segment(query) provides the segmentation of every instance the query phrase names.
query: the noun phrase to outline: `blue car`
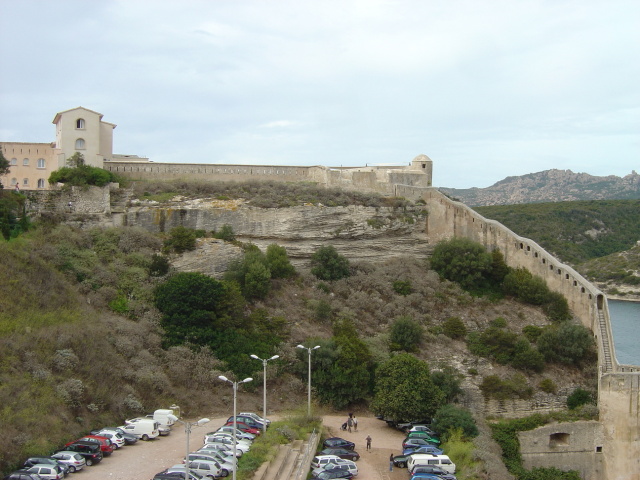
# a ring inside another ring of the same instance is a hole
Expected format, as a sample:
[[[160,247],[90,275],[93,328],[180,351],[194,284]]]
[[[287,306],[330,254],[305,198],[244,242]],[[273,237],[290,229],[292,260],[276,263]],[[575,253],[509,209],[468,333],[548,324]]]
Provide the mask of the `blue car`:
[[[419,447],[411,446],[404,449],[402,456],[407,456],[413,454],[419,453],[426,454],[433,454],[440,455],[444,453],[442,449],[432,445],[424,445]]]
[[[440,476],[432,474],[426,473],[418,473],[412,476],[411,476],[410,480],[443,480]]]

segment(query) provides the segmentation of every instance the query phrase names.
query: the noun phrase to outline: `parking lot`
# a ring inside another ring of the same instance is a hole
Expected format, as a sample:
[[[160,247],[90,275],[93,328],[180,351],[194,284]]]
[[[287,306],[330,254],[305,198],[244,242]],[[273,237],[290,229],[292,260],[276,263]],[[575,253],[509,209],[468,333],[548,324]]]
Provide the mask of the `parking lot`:
[[[177,423],[169,436],[162,437],[146,442],[140,441],[133,445],[121,448],[98,464],[68,477],[71,480],[151,480],[156,473],[170,466],[181,462],[186,452],[186,435],[182,424]],[[339,436],[355,443],[355,450],[362,456],[357,463],[359,471],[358,480],[406,480],[408,476],[406,469],[394,468],[393,472],[389,472],[389,456],[399,454],[401,450],[401,442],[404,436],[401,432],[387,426],[385,422],[369,417],[358,417],[359,423],[357,432],[340,431],[340,426],[346,419],[346,414],[342,416],[327,416],[323,418],[325,426],[329,431],[329,436]],[[201,427],[193,427],[190,437],[190,451],[196,450],[202,445],[204,434],[217,429],[225,423],[227,417],[222,418],[212,418],[209,423]],[[366,438],[369,434],[372,439],[372,449],[370,453],[366,451]]]

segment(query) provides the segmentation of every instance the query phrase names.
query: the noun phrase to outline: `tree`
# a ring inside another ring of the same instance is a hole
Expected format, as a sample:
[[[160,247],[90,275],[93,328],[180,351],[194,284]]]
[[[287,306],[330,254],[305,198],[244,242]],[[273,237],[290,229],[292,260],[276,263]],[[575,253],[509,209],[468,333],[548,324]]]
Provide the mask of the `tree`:
[[[461,382],[464,377],[454,368],[450,366],[444,366],[441,370],[433,372],[431,375],[432,380],[435,385],[441,389],[445,397],[445,401],[450,403],[455,401],[458,395],[462,393]]]
[[[390,339],[391,343],[390,348],[391,351],[398,351],[403,350],[410,353],[415,352],[422,339],[424,331],[420,323],[407,316],[402,316],[395,320],[391,327]]]
[[[339,254],[334,246],[322,246],[312,255],[311,262],[311,273],[321,280],[336,280],[350,276],[350,265],[347,258]]]
[[[227,327],[233,317],[242,308],[241,301],[233,292],[233,285],[226,284],[201,273],[193,272],[181,272],[171,277],[155,289],[154,294],[155,305],[163,315],[161,324],[165,330],[165,339],[169,345],[174,345],[189,342],[197,344],[208,344],[215,330]]]
[[[450,240],[438,243],[434,249],[431,259],[431,266],[442,278],[459,283],[462,288],[469,291],[480,291],[486,289],[489,284],[487,277],[491,272],[493,261],[492,255],[486,251],[482,245],[465,238],[454,238]]]
[[[444,403],[444,394],[432,381],[428,365],[424,362],[407,353],[400,353],[391,358],[377,369],[375,377],[375,395],[370,407],[375,414],[398,421],[410,421],[418,419],[428,419],[432,417],[440,406]]]
[[[271,273],[269,269],[265,255],[257,246],[252,244],[245,247],[245,251],[242,258],[231,262],[225,274],[224,278],[230,281],[235,281],[240,287],[245,298],[264,298],[271,288]]]
[[[546,328],[537,340],[537,345],[538,349],[544,356],[547,361],[561,363],[569,365],[579,365],[581,362],[586,361],[595,355],[593,335],[589,330],[581,325],[576,325],[565,322],[557,327]]]
[[[467,329],[463,321],[458,317],[449,317],[443,322],[442,327],[444,335],[445,335],[452,339],[457,339],[464,338],[467,333]]]
[[[474,419],[470,411],[461,407],[457,407],[452,404],[446,404],[439,408],[434,416],[433,425],[434,430],[440,435],[443,440],[446,440],[453,431],[457,429],[461,429],[465,438],[469,439],[477,436],[479,432]]]
[[[267,247],[266,254],[266,262],[271,273],[271,278],[289,278],[295,274],[295,269],[289,259],[285,248],[276,244],[271,244]]]
[[[191,251],[195,249],[196,245],[196,236],[194,230],[182,226],[178,226],[171,229],[169,233],[169,237],[164,244],[167,249],[171,249],[178,253],[183,253],[186,251]]]
[[[3,152],[1,148],[0,149],[0,177],[7,175],[10,171],[10,164],[9,160],[6,159]],[[1,191],[4,187],[0,181],[0,189]]]

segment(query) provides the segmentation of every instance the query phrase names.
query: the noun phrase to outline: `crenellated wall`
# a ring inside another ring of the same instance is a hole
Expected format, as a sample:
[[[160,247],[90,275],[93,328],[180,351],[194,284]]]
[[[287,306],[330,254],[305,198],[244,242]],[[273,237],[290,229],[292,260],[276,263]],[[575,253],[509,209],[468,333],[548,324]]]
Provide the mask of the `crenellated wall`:
[[[599,386],[598,401],[603,437],[602,445],[594,446],[594,451],[584,451],[584,460],[603,467],[594,467],[585,479],[628,480],[640,480],[640,366],[619,365],[616,359],[607,301],[605,295],[572,268],[562,263],[533,241],[519,236],[501,224],[483,217],[465,205],[454,201],[433,188],[425,190],[423,196],[429,212],[426,230],[431,243],[454,237],[465,237],[483,244],[489,250],[498,249],[503,253],[506,263],[512,267],[523,267],[544,279],[552,290],[562,293],[567,299],[570,307],[577,318],[593,332],[598,349]],[[544,458],[532,454],[530,461],[537,466],[547,466],[548,457],[536,465],[535,458]],[[570,425],[557,424],[559,430],[568,429]],[[577,461],[578,451],[572,453],[572,462]],[[602,461],[591,457],[596,454],[602,454]]]

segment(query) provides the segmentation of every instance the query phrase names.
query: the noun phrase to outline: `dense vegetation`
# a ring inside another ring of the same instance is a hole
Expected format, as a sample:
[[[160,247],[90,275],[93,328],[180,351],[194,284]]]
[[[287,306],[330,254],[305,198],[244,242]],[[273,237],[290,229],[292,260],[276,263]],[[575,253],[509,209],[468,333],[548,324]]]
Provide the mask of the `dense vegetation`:
[[[473,255],[486,256],[488,268],[479,276],[467,269],[464,276],[480,282],[461,282],[471,293],[430,268],[428,262],[406,258],[371,264],[351,264],[329,248],[318,249],[311,274],[294,270],[283,247],[272,245],[263,252],[253,245],[237,244],[244,253],[221,280],[192,272],[172,271],[171,256],[194,247],[201,233],[180,228],[160,237],[135,227],[80,230],[64,225],[44,223],[20,237],[0,243],[0,287],[9,294],[0,296],[0,402],[19,407],[0,410],[4,434],[0,441],[0,469],[6,469],[26,454],[47,453],[64,442],[92,428],[177,402],[191,415],[229,407],[210,403],[221,388],[216,375],[249,376],[261,381],[261,364],[250,359],[249,353],[265,358],[277,352],[281,357],[269,367],[278,371],[271,388],[293,403],[306,393],[307,353],[293,345],[321,346],[313,352],[315,398],[336,410],[360,404],[397,420],[411,420],[417,415],[439,418],[440,433],[456,442],[458,429],[465,439],[476,434],[470,414],[454,404],[461,394],[460,382],[464,374],[439,359],[446,358],[454,337],[472,343],[473,334],[494,327],[508,332],[510,326],[529,318],[529,334],[504,335],[501,345],[513,345],[514,355],[504,363],[512,365],[527,341],[531,352],[546,333],[567,324],[566,320],[552,319],[525,303],[526,298],[512,299],[497,286],[510,273],[499,256],[468,245]],[[582,352],[557,350],[549,341],[551,355],[544,362],[562,362],[565,357],[578,373]],[[501,363],[489,348],[494,345],[480,338],[481,355]],[[531,278],[521,274],[514,285],[527,285]],[[543,390],[532,377],[526,388]],[[224,230],[224,237],[233,242],[233,231]],[[425,387],[416,391],[416,376]]]
[[[476,207],[476,211],[485,217],[498,221],[519,235],[534,240],[551,253],[565,262],[576,265],[591,259],[600,257],[630,249],[640,238],[640,200],[602,200],[600,201],[588,201],[545,203]]]
[[[68,165],[52,172],[48,180],[49,184],[62,183],[66,186],[104,186],[112,182],[119,182],[120,180],[115,174],[101,168],[86,165],[84,158],[80,153],[77,152],[66,161]]]

